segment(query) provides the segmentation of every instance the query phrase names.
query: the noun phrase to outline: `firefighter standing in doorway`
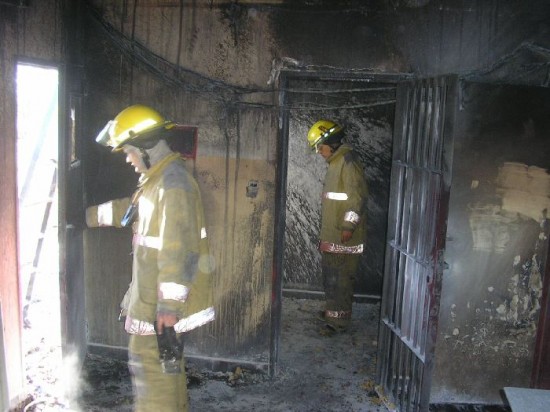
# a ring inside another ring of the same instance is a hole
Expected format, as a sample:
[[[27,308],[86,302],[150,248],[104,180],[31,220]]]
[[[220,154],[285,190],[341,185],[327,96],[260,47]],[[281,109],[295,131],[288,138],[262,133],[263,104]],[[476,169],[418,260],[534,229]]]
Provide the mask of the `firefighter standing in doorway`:
[[[321,214],[321,225],[319,249],[322,255],[321,260],[325,301],[325,309],[320,315],[331,332],[340,332],[347,330],[351,322],[353,294],[353,283],[363,251],[366,232],[366,205],[368,190],[362,166],[357,155],[349,144],[343,142],[344,134],[342,126],[330,120],[320,120],[311,127],[307,136],[309,147],[321,155],[328,164],[323,187]]]
[[[214,319],[211,282],[212,268],[206,235],[202,202],[197,182],[187,170],[180,155],[171,150],[163,136],[174,124],[152,108],[135,104],[123,110],[101,131],[96,140],[100,144],[125,153],[128,161],[140,175],[138,189],[132,198],[115,200],[98,206],[89,207],[85,213],[88,227],[107,226],[132,226],[134,231],[132,281],[121,305],[126,331],[130,334],[129,347],[129,358],[135,401],[135,410],[141,412],[159,411],[170,412],[189,410],[183,354],[183,333],[208,323]]]

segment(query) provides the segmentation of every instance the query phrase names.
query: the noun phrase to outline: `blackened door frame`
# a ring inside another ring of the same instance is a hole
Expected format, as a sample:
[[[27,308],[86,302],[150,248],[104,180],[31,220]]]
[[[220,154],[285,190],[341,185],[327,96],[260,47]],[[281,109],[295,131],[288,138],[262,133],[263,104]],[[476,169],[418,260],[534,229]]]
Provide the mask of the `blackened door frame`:
[[[284,270],[283,260],[285,249],[285,228],[286,216],[289,133],[290,113],[292,109],[289,105],[288,89],[290,81],[295,80],[356,81],[366,83],[386,83],[396,85],[412,77],[407,74],[375,74],[371,72],[351,71],[336,71],[310,70],[306,71],[292,70],[283,70],[279,77],[279,124],[277,148],[277,157],[275,209],[275,234],[273,261],[272,299],[271,322],[270,357],[270,375],[274,375],[277,367],[279,351],[282,307],[283,274]]]

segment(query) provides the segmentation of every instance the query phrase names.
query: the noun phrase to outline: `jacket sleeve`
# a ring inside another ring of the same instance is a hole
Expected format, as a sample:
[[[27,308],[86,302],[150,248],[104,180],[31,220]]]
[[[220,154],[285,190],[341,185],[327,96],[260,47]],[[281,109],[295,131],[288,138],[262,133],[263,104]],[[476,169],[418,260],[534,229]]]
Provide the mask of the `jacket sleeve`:
[[[343,165],[341,182],[343,186],[343,191],[348,195],[343,212],[341,226],[343,230],[354,231],[364,214],[363,211],[366,206],[366,202],[368,195],[368,190],[367,185],[362,168],[357,162],[346,160]]]
[[[121,222],[124,215],[130,204],[130,197],[126,198],[116,199],[99,205],[91,206],[86,209],[86,223],[89,228],[112,226],[120,228],[122,227]]]
[[[193,184],[178,186],[161,189],[159,196],[159,203],[158,218],[160,245],[157,261],[158,267],[157,289],[158,293],[157,312],[177,314],[180,318],[185,311],[185,304],[198,269],[200,233],[200,229],[197,224],[197,191],[192,188]]]

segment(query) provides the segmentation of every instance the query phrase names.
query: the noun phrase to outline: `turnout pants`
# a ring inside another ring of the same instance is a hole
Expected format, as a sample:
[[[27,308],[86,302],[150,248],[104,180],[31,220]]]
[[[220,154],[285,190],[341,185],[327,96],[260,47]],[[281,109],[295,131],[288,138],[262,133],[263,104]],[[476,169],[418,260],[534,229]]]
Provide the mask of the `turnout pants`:
[[[129,346],[129,363],[132,379],[135,405],[133,409],[137,412],[188,412],[188,404],[187,384],[183,356],[181,363],[181,374],[173,375],[163,373],[159,358],[157,339],[155,335],[142,336],[138,335],[130,335]]]
[[[326,299],[324,317],[326,322],[340,328],[347,328],[351,321],[353,294],[353,284],[359,264],[360,259],[360,255],[329,253],[324,252],[322,255],[322,267],[323,283]]]

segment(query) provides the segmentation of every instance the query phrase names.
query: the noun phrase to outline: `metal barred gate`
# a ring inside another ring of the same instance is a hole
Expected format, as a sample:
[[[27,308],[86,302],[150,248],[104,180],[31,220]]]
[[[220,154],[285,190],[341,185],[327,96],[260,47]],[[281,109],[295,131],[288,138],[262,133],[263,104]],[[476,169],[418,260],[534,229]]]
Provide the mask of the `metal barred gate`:
[[[428,411],[438,318],[449,198],[452,157],[452,130],[456,100],[457,80],[454,76],[400,83],[398,87],[392,166],[388,228],[379,336],[378,363],[377,370],[379,383],[386,397],[392,402],[399,411]]]

